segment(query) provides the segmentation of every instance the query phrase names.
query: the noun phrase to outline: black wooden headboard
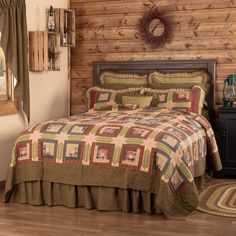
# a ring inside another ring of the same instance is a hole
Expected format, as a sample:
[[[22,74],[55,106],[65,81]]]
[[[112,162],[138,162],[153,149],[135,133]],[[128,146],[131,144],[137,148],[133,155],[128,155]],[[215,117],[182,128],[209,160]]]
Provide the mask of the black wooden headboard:
[[[189,72],[198,70],[207,72],[209,75],[209,82],[210,86],[207,100],[209,117],[213,128],[215,128],[215,64],[216,64],[215,60],[181,60],[173,61],[167,60],[169,61],[109,61],[93,62],[93,81],[94,85],[99,85],[99,77],[102,72],[106,71],[123,72],[143,74],[148,74],[156,70],[163,72]]]

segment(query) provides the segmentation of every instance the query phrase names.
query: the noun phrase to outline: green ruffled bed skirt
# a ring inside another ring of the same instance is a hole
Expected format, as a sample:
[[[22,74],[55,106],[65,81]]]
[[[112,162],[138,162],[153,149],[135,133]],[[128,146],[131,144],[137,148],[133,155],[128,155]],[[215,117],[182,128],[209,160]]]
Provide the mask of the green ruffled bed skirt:
[[[87,209],[95,209],[107,211],[116,210],[127,212],[134,212],[161,213],[161,211],[157,204],[157,198],[156,194],[135,190],[104,187],[88,186],[76,186],[58,183],[37,181],[27,182],[15,185],[9,202],[26,203],[33,205],[63,206],[71,208],[80,207],[84,207]]]
[[[113,210],[128,212],[132,212],[160,213],[162,212],[157,203],[158,196],[152,193],[137,190],[114,188],[99,186],[78,186],[66,184],[42,181],[32,181],[30,182],[26,182],[14,185],[11,193],[9,193],[9,197],[7,201],[12,202],[23,203],[38,206],[42,205],[55,206],[63,206],[71,208],[84,207],[87,209],[96,209],[106,211],[115,211]],[[195,179],[196,186],[200,189],[203,187],[205,180],[204,175]]]

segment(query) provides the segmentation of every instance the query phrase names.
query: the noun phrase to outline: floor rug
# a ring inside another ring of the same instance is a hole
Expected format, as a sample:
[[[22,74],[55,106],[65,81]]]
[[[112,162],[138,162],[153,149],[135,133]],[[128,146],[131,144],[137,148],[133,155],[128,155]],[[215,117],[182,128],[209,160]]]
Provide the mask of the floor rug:
[[[197,210],[207,213],[220,216],[232,217],[236,217],[236,180],[234,181],[229,181],[218,183],[213,183],[208,186],[201,191],[199,195],[200,203]]]

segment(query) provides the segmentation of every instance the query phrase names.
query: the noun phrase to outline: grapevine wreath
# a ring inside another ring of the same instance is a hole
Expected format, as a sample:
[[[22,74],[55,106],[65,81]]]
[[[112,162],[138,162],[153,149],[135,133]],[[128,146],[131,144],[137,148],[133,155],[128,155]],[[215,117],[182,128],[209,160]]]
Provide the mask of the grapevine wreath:
[[[154,48],[162,47],[165,43],[169,43],[171,41],[172,33],[171,24],[168,18],[155,7],[156,8],[152,8],[146,13],[144,15],[141,19],[138,26],[139,32],[141,37],[144,41],[144,42],[149,44]],[[154,33],[150,31],[150,26],[155,20],[159,20],[161,24],[162,24],[164,28],[163,32],[159,35],[155,35]]]

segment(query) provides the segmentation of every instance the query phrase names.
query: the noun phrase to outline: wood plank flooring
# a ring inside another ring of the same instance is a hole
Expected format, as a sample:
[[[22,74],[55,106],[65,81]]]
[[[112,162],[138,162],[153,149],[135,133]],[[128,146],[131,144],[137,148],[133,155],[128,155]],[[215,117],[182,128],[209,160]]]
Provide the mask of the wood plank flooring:
[[[87,236],[93,235],[104,236],[120,236],[124,235],[135,236],[147,235],[170,236],[236,236],[236,218],[229,218],[214,216],[195,211],[191,213],[185,221],[178,221],[168,220],[162,215],[135,214],[131,213],[115,212],[105,212],[93,210],[88,210],[80,208],[74,209],[70,209],[63,207],[49,207],[45,206],[37,207],[21,204],[4,204],[1,199],[0,205],[0,236],[53,236],[72,236],[76,235]],[[1,190],[1,198],[3,191]]]

